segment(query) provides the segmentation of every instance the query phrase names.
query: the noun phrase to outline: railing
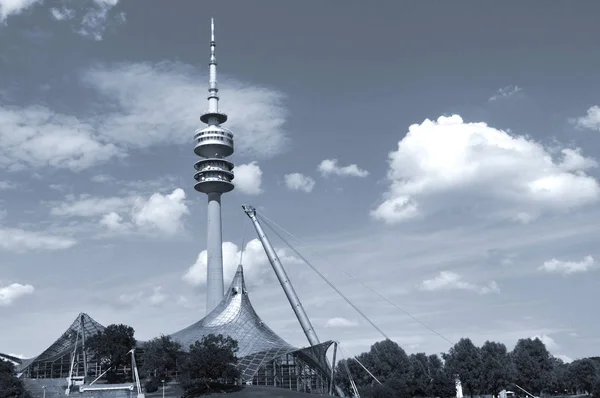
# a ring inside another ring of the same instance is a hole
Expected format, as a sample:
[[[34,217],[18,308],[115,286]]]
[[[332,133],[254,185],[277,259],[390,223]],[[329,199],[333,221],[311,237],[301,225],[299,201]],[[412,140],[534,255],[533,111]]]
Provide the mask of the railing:
[[[229,138],[233,139],[233,133],[226,129],[219,127],[219,129],[209,130],[206,129],[206,128],[199,131],[194,135],[195,138],[199,137],[203,135],[212,135],[210,134],[217,135],[223,135],[228,137]]]
[[[204,109],[203,114],[219,114],[223,115],[228,116],[228,114],[220,110],[215,111],[205,110]]]

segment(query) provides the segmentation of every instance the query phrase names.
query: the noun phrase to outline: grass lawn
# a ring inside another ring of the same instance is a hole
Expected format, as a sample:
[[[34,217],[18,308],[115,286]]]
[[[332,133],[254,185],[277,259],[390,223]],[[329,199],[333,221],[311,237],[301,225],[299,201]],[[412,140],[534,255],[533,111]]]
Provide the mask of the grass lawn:
[[[301,398],[307,398],[310,394],[293,391],[275,387],[257,386],[244,386],[243,390],[226,393],[213,393],[205,396],[216,397],[220,397],[225,396],[233,398]],[[183,392],[178,384],[167,384],[165,387],[165,398],[180,398]],[[146,394],[146,398],[162,398],[162,385],[157,392]]]

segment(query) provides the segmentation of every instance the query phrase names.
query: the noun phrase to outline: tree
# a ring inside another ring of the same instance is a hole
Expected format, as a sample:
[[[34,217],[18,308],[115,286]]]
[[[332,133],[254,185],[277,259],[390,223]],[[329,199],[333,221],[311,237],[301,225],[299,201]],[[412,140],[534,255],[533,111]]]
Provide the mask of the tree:
[[[411,376],[410,379],[410,388],[411,396],[416,397],[427,397],[431,395],[431,390],[433,375],[431,374],[429,360],[425,353],[418,353],[409,355]]]
[[[448,370],[453,374],[458,374],[465,392],[472,396],[475,393],[480,389],[481,352],[479,348],[474,345],[470,339],[466,338],[462,338],[451,348],[448,353],[443,355]]]
[[[581,392],[591,392],[594,386],[599,379],[598,374],[598,370],[593,360],[589,358],[574,360],[569,366],[569,375],[574,380],[576,388]]]
[[[370,376],[366,375],[366,373],[358,363],[352,358],[347,359],[342,359],[337,362],[335,374],[335,384],[342,389],[347,396],[353,396],[353,391],[351,386],[350,379],[348,376],[348,372],[349,370],[354,381],[359,388],[362,384],[358,381],[357,382],[357,377],[359,374],[363,374],[369,378],[369,383],[363,385],[370,385],[370,381],[374,380]],[[362,356],[366,355],[366,353],[363,353]]]
[[[512,364],[506,346],[501,343],[486,341],[481,348],[481,380],[480,378],[482,392],[488,393],[496,396],[501,390],[508,388],[512,378]]]
[[[372,352],[364,352],[353,358],[349,358],[346,362],[349,371],[357,387],[371,386],[372,385],[377,384],[371,375],[368,374],[359,363],[359,362],[364,365],[369,369],[373,366],[374,363],[378,362],[378,358],[372,358]],[[379,373],[376,373],[378,379],[384,376]]]
[[[14,374],[14,367],[12,363],[0,359],[0,398],[30,398],[30,394],[26,390],[23,384]]]
[[[228,336],[210,334],[203,337],[201,341],[194,342],[190,347],[189,353],[181,364],[180,368],[183,377],[189,385],[195,380],[199,379],[206,384],[210,381],[217,381],[220,379],[226,379],[239,378],[240,374],[237,366],[237,359],[236,354],[238,350],[238,345],[237,341]]]
[[[444,364],[438,355],[433,354],[428,356],[429,368],[432,376],[431,391],[431,396],[445,398],[450,397],[454,397],[456,393],[455,382],[450,371],[444,368]]]
[[[569,375],[569,365],[564,363],[561,359],[553,357],[551,359],[552,364],[552,368],[549,387],[552,393],[557,395],[562,394],[567,394],[572,391],[575,383],[573,383]]]
[[[456,389],[455,380],[449,372],[443,372],[439,377],[433,380],[432,387],[432,395],[436,397],[448,398],[456,396]]]
[[[104,368],[108,367],[112,368],[106,375],[107,382],[112,383],[122,381],[122,378],[118,377],[116,370],[121,366],[129,362],[127,354],[131,349],[135,348],[136,342],[134,335],[134,329],[129,326],[121,324],[113,324],[108,326],[101,332],[90,337],[87,342],[87,346]]]
[[[364,391],[368,391],[367,396],[372,393],[385,394],[389,388],[375,387],[379,385],[369,373],[365,371],[358,361],[372,373],[376,377],[378,381],[387,386],[392,383],[397,394],[404,394],[408,392],[410,377],[411,375],[409,358],[403,349],[396,343],[388,339],[376,343],[371,346],[370,350],[346,361],[340,361],[338,364],[338,375],[343,381],[343,385],[349,392],[349,381],[347,378],[346,366],[347,366],[357,386],[362,387]],[[367,386],[375,389],[370,389],[364,390]]]
[[[596,382],[593,388],[592,389],[592,396],[595,398],[600,398],[600,377]]]
[[[512,355],[516,373],[515,378],[518,384],[522,387],[537,395],[541,393],[545,386],[548,386],[551,380],[551,374],[553,367],[551,357],[543,342],[537,338],[533,339],[529,338],[527,339],[520,339],[513,350]]]
[[[362,396],[369,397],[393,398],[416,397],[422,396],[448,398],[455,396],[455,375],[459,374],[466,394],[496,394],[504,388],[512,390],[515,383],[534,394],[545,392],[555,395],[571,395],[580,392],[589,392],[595,398],[600,398],[600,357],[583,358],[568,364],[550,354],[540,339],[521,339],[510,354],[504,344],[488,341],[479,349],[468,339],[461,339],[448,353],[442,354],[445,363],[436,355],[426,356],[422,353],[412,354],[408,357],[398,345],[388,340],[374,344],[369,351],[356,356],[383,384],[376,383],[354,358],[339,361],[336,370],[336,384],[347,393],[351,392],[346,369],[347,365]]]
[[[142,369],[146,375],[166,378],[170,371],[175,371],[177,368],[178,359],[182,348],[178,342],[173,341],[170,336],[161,335],[161,336],[147,342],[144,346],[144,352],[142,358]]]
[[[410,362],[407,354],[396,342],[386,339],[372,345],[370,350],[363,360],[363,364],[383,383],[388,380],[393,379],[405,385],[404,389],[408,387],[411,373],[410,368]],[[395,388],[399,388],[398,382]],[[369,376],[370,381],[373,379]]]

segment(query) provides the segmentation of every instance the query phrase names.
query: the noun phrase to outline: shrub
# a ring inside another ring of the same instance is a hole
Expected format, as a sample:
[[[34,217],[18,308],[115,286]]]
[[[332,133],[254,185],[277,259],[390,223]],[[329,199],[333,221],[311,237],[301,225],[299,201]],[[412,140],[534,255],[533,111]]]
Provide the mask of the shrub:
[[[151,378],[147,380],[144,386],[146,393],[150,393],[158,391],[160,385],[159,384],[158,380],[154,379],[155,378]]]

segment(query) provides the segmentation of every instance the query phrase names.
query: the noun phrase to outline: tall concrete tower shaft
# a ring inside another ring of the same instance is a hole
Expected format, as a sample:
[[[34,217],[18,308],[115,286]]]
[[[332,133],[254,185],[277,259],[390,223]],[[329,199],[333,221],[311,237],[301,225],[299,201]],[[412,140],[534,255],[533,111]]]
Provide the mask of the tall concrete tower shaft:
[[[221,201],[222,194],[233,190],[233,164],[224,158],[232,155],[234,151],[233,133],[220,125],[227,121],[227,115],[219,110],[219,101],[217,79],[217,64],[215,50],[214,20],[211,18],[211,29],[208,101],[208,108],[200,118],[203,123],[208,124],[205,128],[196,130],[194,137],[196,142],[194,150],[195,154],[202,158],[194,164],[196,172],[194,176],[196,182],[194,188],[198,191],[208,195],[207,227],[207,313],[213,310],[224,297],[222,246]]]

